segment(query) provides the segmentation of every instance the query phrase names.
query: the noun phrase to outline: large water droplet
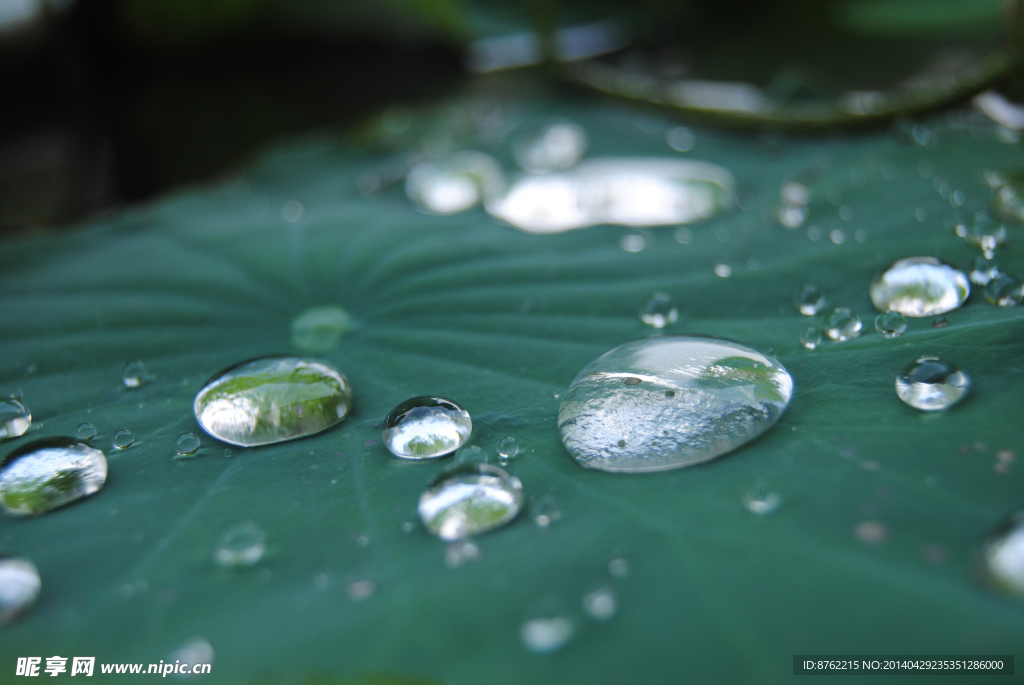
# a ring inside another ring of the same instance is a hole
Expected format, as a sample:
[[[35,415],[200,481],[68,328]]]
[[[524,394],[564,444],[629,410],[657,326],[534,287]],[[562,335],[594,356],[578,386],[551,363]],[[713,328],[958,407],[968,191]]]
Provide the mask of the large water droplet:
[[[894,310],[911,317],[922,317],[939,315],[957,309],[965,302],[970,292],[968,277],[952,266],[934,257],[914,257],[897,261],[876,277],[870,288],[871,300],[879,312]]]
[[[227,443],[242,446],[259,446],[308,436],[334,426],[346,418],[353,405],[353,393],[347,379],[333,367],[324,362],[298,357],[269,357],[240,363],[220,373],[205,385],[196,396],[194,410],[197,421],[208,434]]]
[[[20,437],[28,430],[32,421],[31,411],[17,399],[10,398],[8,399],[0,399],[0,441]]]
[[[354,324],[347,312],[339,306],[321,306],[308,309],[300,314],[291,322],[291,338],[294,345],[305,352],[318,353],[327,352],[336,348],[341,339],[352,330]]]
[[[455,451],[467,441],[472,432],[472,422],[469,413],[455,402],[442,397],[422,396],[405,401],[391,410],[385,419],[382,428],[383,441],[388,450],[398,457],[410,459],[427,459],[445,456]]]
[[[860,336],[862,328],[862,324],[858,316],[850,310],[846,308],[837,308],[829,314],[825,321],[825,331],[831,339],[839,341],[846,341]]]
[[[806,284],[797,292],[794,298],[794,303],[802,315],[809,316],[814,316],[821,310],[825,303],[825,299],[821,290],[817,285],[811,284]]]
[[[913,407],[925,411],[945,410],[959,401],[969,389],[970,383],[969,377],[952,364],[937,357],[922,357],[909,364],[896,378],[896,391],[901,400]]]
[[[900,336],[906,331],[907,323],[905,316],[898,312],[891,311],[878,315],[875,320],[875,329],[886,338],[895,338]]]
[[[200,447],[201,443],[200,439],[195,435],[191,433],[184,433],[179,435],[175,442],[175,447],[176,453],[180,456],[191,456],[195,454]]]
[[[1002,274],[995,262],[983,256],[979,256],[974,260],[969,276],[971,283],[984,286],[988,284],[995,278]]]
[[[88,442],[95,438],[97,434],[97,431],[94,425],[90,423],[81,423],[76,430],[76,438],[81,441]]]
[[[37,569],[30,561],[21,558],[0,556],[0,625],[6,624],[30,608],[37,598],[41,588],[41,582]]]
[[[522,230],[533,233],[556,233],[598,224],[613,224],[629,226],[648,226],[694,222],[713,216],[733,205],[735,181],[731,174],[723,168],[708,163],[654,158],[588,159],[569,171],[540,176],[528,176],[519,180],[501,197],[486,204],[488,212]]]
[[[792,378],[777,360],[735,342],[700,337],[668,336],[627,343],[612,350],[590,363],[579,373],[562,400],[558,419],[562,440],[571,456],[584,467],[617,472],[657,471],[699,464],[738,448],[770,428],[786,409],[792,393]]]
[[[816,327],[809,327],[800,335],[800,342],[803,347],[813,350],[819,347],[822,343],[823,335],[820,329]]]
[[[421,518],[427,530],[448,542],[483,533],[506,524],[517,516],[522,506],[523,496],[521,482],[497,467],[480,463],[463,465],[442,474],[420,497],[418,509]]]
[[[614,590],[611,586],[603,585],[583,596],[582,603],[584,612],[591,618],[598,621],[607,621],[614,617],[617,610],[617,602]]]
[[[258,563],[263,556],[266,548],[266,532],[256,524],[250,521],[246,521],[228,528],[222,535],[214,553],[214,560],[221,567],[247,567]]]
[[[148,380],[147,371],[142,361],[135,361],[126,364],[123,369],[122,379],[125,386],[131,388],[139,387]]]
[[[985,560],[992,579],[999,588],[1018,595],[1024,595],[1024,511],[1014,516],[1004,530],[987,544],[985,550]]]
[[[102,451],[68,438],[52,438],[37,441],[23,446],[7,456],[0,471],[0,504],[11,514],[41,514],[97,492],[104,485],[107,474],[107,461]]]
[[[513,149],[513,154],[520,167],[529,172],[537,174],[544,174],[568,169],[578,163],[585,153],[588,146],[588,139],[585,130],[574,122],[563,119],[552,119],[532,128],[519,137]]]
[[[988,284],[984,292],[986,300],[993,305],[1004,307],[1017,305],[1024,301],[1024,283],[1010,275],[1004,274],[996,277]]]
[[[126,450],[134,444],[134,438],[131,432],[126,429],[122,429],[115,432],[112,442],[112,446],[118,450]]]
[[[678,320],[678,310],[673,304],[671,298],[668,294],[660,292],[656,292],[647,303],[639,315],[642,322],[658,329],[674,323]]]
[[[412,169],[406,178],[406,192],[411,201],[423,212],[444,215],[465,211],[499,194],[505,182],[501,167],[493,157],[484,153],[472,151],[463,151],[451,155],[441,160],[422,162]]]

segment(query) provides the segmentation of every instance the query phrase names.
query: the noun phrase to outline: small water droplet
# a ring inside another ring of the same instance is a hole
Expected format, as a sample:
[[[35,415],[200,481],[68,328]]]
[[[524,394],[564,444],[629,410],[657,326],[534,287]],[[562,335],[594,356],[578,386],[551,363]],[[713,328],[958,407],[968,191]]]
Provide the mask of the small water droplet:
[[[445,550],[445,562],[448,567],[453,569],[458,568],[468,563],[475,562],[482,558],[482,553],[479,547],[475,543],[470,540],[458,540],[449,544]]]
[[[888,338],[895,338],[900,336],[906,331],[907,323],[905,316],[898,312],[891,311],[878,315],[875,320],[875,327],[877,332]]]
[[[992,213],[1000,219],[1017,223],[1024,223],[1024,199],[1013,185],[1004,185],[998,189],[992,201],[991,206]]]
[[[990,304],[1002,307],[1019,305],[1024,299],[1024,284],[1014,276],[1003,274],[992,279],[985,288],[985,298]]]
[[[131,432],[126,429],[120,429],[113,435],[112,446],[118,450],[125,450],[132,446],[134,442],[134,438]]]
[[[678,319],[678,310],[673,304],[671,298],[668,294],[661,292],[656,292],[646,304],[639,314],[641,321],[657,329],[661,329],[668,325],[674,324]]]
[[[844,205],[839,208],[838,213],[840,217],[843,221],[851,221],[853,217],[853,212],[852,208],[848,205]]]
[[[932,327],[935,329],[943,328],[949,325],[949,322],[947,318],[943,316],[938,316],[932,323]]]
[[[340,307],[334,306],[321,306],[307,309],[296,317],[291,323],[291,339],[293,344],[301,350],[313,353],[321,353],[330,351],[336,348],[342,338],[354,328],[354,323],[346,311]]]
[[[580,372],[561,401],[558,424],[567,451],[583,467],[620,472],[656,471],[682,467],[707,461],[740,447],[773,426],[787,406],[792,392],[792,378],[777,360],[743,345],[725,340],[684,336],[666,336],[625,343],[593,361]],[[671,401],[666,401],[666,391],[677,393]],[[638,379],[640,383],[628,384],[625,379]]]
[[[182,669],[187,665],[190,669],[194,666],[199,664],[203,665],[212,664],[214,659],[214,650],[208,641],[202,637],[195,637],[186,642],[173,652],[167,656],[166,661],[168,664],[180,662],[182,665]],[[178,676],[184,678],[192,676],[190,676]]]
[[[986,545],[984,554],[987,567],[994,584],[1000,589],[1011,593],[1024,596],[1024,512],[1018,512],[1010,520]]]
[[[211,436],[226,443],[246,447],[264,445],[309,436],[336,425],[346,418],[353,404],[353,393],[347,378],[325,362],[297,357],[269,357],[240,363],[219,373],[200,390],[195,399],[194,412],[199,425]]]
[[[725,264],[719,264],[714,267],[714,271],[716,275],[722,278],[727,278],[731,276],[732,270],[730,266]]]
[[[282,205],[281,214],[283,219],[289,223],[296,223],[301,220],[305,213],[305,209],[302,203],[296,200],[289,200]]]
[[[803,347],[811,350],[816,349],[821,345],[823,337],[822,331],[816,327],[809,327],[800,335],[800,342]]]
[[[613,588],[607,585],[603,585],[583,596],[582,606],[585,613],[594,620],[603,622],[611,620],[615,616],[617,609],[617,599]]]
[[[932,257],[916,257],[896,261],[875,278],[870,288],[871,299],[877,310],[881,312],[892,310],[911,317],[933,316],[955,310],[965,302],[970,292],[968,277],[951,265]]]
[[[991,259],[997,247],[1005,242],[1007,235],[1006,226],[985,215],[976,218],[968,228],[961,224],[957,226],[956,232],[968,243],[981,249],[986,257]]]
[[[123,367],[122,379],[125,386],[131,388],[139,387],[148,380],[147,371],[142,361],[135,361],[127,364]]]
[[[587,151],[588,139],[585,129],[568,119],[549,119],[529,128],[518,138],[513,147],[513,155],[518,165],[527,172],[538,174],[545,174],[568,169],[576,165]]]
[[[681,244],[690,244],[693,239],[693,233],[688,227],[678,227],[673,233],[673,237],[675,241]]]
[[[32,416],[28,408],[16,399],[10,398],[0,400],[0,441],[12,439],[22,436],[27,432],[32,422]]]
[[[385,419],[382,428],[383,443],[394,456],[410,459],[427,459],[445,456],[459,449],[470,437],[473,426],[469,413],[455,402],[446,398],[430,396],[421,396],[407,400],[391,410]]]
[[[831,231],[829,235],[831,242],[837,245],[843,244],[845,241],[845,235],[843,231],[836,229]]]
[[[830,339],[841,341],[846,341],[860,336],[862,327],[859,317],[850,310],[846,308],[835,308],[825,320],[825,331]]]
[[[222,534],[219,543],[214,552],[214,559],[218,566],[228,568],[238,568],[251,566],[261,561],[266,549],[266,532],[252,521],[245,521],[230,527]]]
[[[36,566],[26,559],[6,556],[0,556],[0,625],[8,623],[31,607],[38,597],[41,587],[41,582]]]
[[[983,256],[979,256],[973,261],[971,270],[969,276],[971,283],[984,286],[989,284],[995,278],[1002,274],[995,262]]]
[[[81,423],[76,430],[76,437],[78,440],[88,442],[95,438],[97,434],[97,431],[94,425],[90,423]]]
[[[689,152],[696,146],[696,137],[692,130],[683,126],[678,126],[669,129],[666,134],[666,143],[670,148],[679,152]]]
[[[925,411],[935,411],[947,409],[958,402],[971,386],[969,377],[952,364],[937,357],[921,357],[910,364],[896,377],[896,391],[901,400],[913,407]]]
[[[617,557],[610,560],[608,566],[609,574],[616,579],[623,579],[629,576],[631,571],[630,562],[625,557]]]
[[[914,217],[919,223],[923,223],[927,221],[928,215],[927,211],[923,208],[920,207],[914,210]]]
[[[199,450],[201,443],[199,438],[195,435],[191,433],[183,433],[176,438],[175,447],[176,451],[179,456],[192,456]]]
[[[885,526],[875,521],[864,521],[855,528],[855,534],[858,539],[867,544],[878,544],[884,541],[888,537],[888,532]]]
[[[547,600],[534,607],[528,614],[528,618],[522,625],[520,629],[520,638],[523,644],[529,651],[540,654],[552,653],[564,647],[574,636],[575,628],[571,620],[562,613],[559,601]]]
[[[806,221],[808,210],[805,205],[783,205],[776,208],[775,213],[775,217],[780,224],[787,228],[794,229],[799,227]]]
[[[50,438],[24,445],[7,456],[0,471],[0,504],[11,514],[41,514],[95,493],[104,485],[107,474],[107,462],[103,452],[78,441],[65,438]]]
[[[531,513],[537,526],[541,528],[547,528],[553,523],[561,518],[561,512],[555,499],[549,495],[544,495],[537,500],[531,507]]]
[[[637,253],[643,251],[647,246],[647,239],[645,235],[640,233],[627,233],[622,236],[619,241],[619,245],[622,250],[631,253]]]
[[[507,461],[517,456],[519,450],[519,446],[515,438],[508,436],[498,441],[497,450],[499,457],[502,461]]]
[[[361,601],[369,598],[377,591],[377,583],[369,579],[364,579],[351,582],[347,585],[346,590],[349,597],[354,601]]]
[[[794,303],[800,313],[806,316],[814,316],[822,309],[825,303],[824,294],[818,286],[813,284],[806,284],[799,289],[794,297]]]
[[[772,513],[778,509],[782,501],[781,497],[775,492],[771,491],[767,484],[761,481],[757,481],[745,492],[742,498],[743,504],[750,512],[760,516],[764,516]]]
[[[498,195],[505,183],[504,175],[498,162],[489,155],[474,151],[461,151],[437,161],[422,162],[413,168],[406,178],[406,193],[417,209],[429,214],[447,215],[469,210],[480,203]]]
[[[523,496],[521,482],[499,468],[486,464],[479,463],[462,465],[439,476],[420,497],[418,509],[421,518],[428,531],[448,542],[483,533],[506,524],[517,516],[522,506]]]

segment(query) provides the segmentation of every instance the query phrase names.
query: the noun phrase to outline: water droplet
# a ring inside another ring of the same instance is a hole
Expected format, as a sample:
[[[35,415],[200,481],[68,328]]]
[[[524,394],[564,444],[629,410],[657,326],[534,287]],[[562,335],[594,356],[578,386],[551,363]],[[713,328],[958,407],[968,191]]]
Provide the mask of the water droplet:
[[[661,292],[656,292],[647,303],[639,315],[642,322],[658,329],[674,323],[678,320],[678,310],[673,304],[671,298],[668,294]]]
[[[291,340],[296,347],[304,351],[314,353],[321,353],[330,351],[336,348],[342,338],[353,329],[354,323],[346,311],[340,307],[334,306],[321,306],[308,309],[300,314],[291,322]]]
[[[477,445],[469,445],[458,450],[455,455],[455,462],[460,465],[467,464],[488,463],[488,458],[486,452]]]
[[[925,411],[934,411],[947,409],[959,401],[969,389],[970,383],[969,377],[952,364],[937,357],[922,357],[909,364],[896,378],[896,391],[901,400],[913,407]]]
[[[825,331],[831,339],[839,341],[846,341],[860,336],[862,324],[858,316],[846,308],[837,308],[825,319]]]
[[[203,665],[212,664],[214,659],[214,650],[208,641],[202,637],[195,637],[182,645],[176,650],[167,656],[166,661],[168,664],[180,662],[184,668],[186,664],[190,669],[197,665]],[[182,677],[192,677],[190,676],[179,676]]]
[[[732,270],[730,266],[725,264],[719,264],[714,267],[714,271],[716,275],[722,278],[727,278],[732,275]]]
[[[991,304],[1003,307],[1019,305],[1024,299],[1024,284],[1016,278],[1008,274],[1004,274],[996,277],[989,282],[984,292],[986,300]]]
[[[637,253],[646,249],[648,241],[646,237],[640,233],[627,233],[622,236],[619,241],[619,247],[623,250],[630,253]]]
[[[911,317],[933,316],[955,310],[965,302],[970,292],[968,277],[952,266],[934,257],[915,257],[896,261],[875,278],[870,288],[871,301],[879,312],[892,310]]]
[[[803,205],[783,205],[775,209],[775,216],[779,223],[787,228],[794,229],[800,227],[805,221],[807,217],[808,211],[807,207]]]
[[[1005,226],[989,217],[984,215],[976,218],[968,228],[961,224],[956,227],[957,234],[970,244],[981,249],[986,257],[991,259],[997,247],[1005,242],[1007,235]]]
[[[877,522],[871,521],[864,521],[855,528],[855,535],[858,539],[867,544],[878,544],[882,542],[887,538],[888,534],[887,528],[883,525]]]
[[[340,423],[350,412],[353,401],[352,389],[345,377],[325,362],[295,357],[269,357],[240,363],[221,372],[203,386],[195,398],[194,413],[199,424],[210,436],[227,443],[240,446],[259,446],[312,435]]]
[[[112,444],[113,447],[119,450],[125,450],[132,446],[134,442],[134,438],[131,432],[125,429],[116,431],[113,437]]]
[[[502,461],[507,461],[515,457],[519,451],[519,446],[515,438],[508,436],[498,441],[497,450],[499,457]]]
[[[420,497],[418,509],[421,518],[428,531],[448,542],[483,533],[506,524],[517,516],[522,506],[523,497],[521,482],[499,468],[485,464],[478,463],[460,466],[439,476]]]
[[[679,152],[689,152],[695,147],[696,141],[696,137],[692,130],[686,127],[678,126],[668,130],[666,134],[666,143],[670,148]]]
[[[809,204],[811,197],[810,191],[804,184],[794,181],[787,181],[780,186],[780,200],[786,204],[793,205],[804,205]]]
[[[745,492],[742,498],[743,504],[750,512],[760,516],[764,516],[772,513],[778,509],[782,501],[781,497],[775,492],[771,491],[765,482],[757,481]]]
[[[301,220],[305,213],[305,209],[302,203],[296,200],[289,200],[282,205],[281,214],[283,219],[289,223],[296,223]]]
[[[1024,200],[1018,192],[1018,189],[1011,185],[1005,185],[999,188],[991,204],[992,213],[997,217],[1004,220],[1014,222],[1019,224],[1024,222]]]
[[[176,438],[175,448],[178,455],[183,456],[190,456],[195,454],[200,447],[201,443],[199,438],[195,435],[191,433],[183,433]]]
[[[222,534],[219,543],[214,552],[214,560],[218,566],[229,568],[238,568],[251,566],[261,561],[266,549],[266,532],[256,524],[250,521],[245,521],[229,528]]]
[[[973,261],[971,270],[969,274],[969,278],[971,282],[977,285],[986,285],[995,278],[1002,274],[995,262],[983,256],[979,256]]]
[[[813,350],[820,346],[823,338],[823,335],[820,329],[815,327],[809,327],[800,335],[800,342],[803,347]]]
[[[482,558],[482,553],[479,547],[475,543],[470,540],[459,540],[449,544],[445,550],[445,563],[450,568],[458,568],[468,563],[475,562]]]
[[[1011,518],[1010,522],[986,545],[984,554],[988,570],[996,586],[1005,591],[1019,595],[1024,595],[1024,512],[1019,512]]]
[[[597,621],[607,621],[613,618],[617,610],[617,602],[615,593],[612,587],[607,585],[603,585],[583,596],[582,603],[584,612],[591,618]]]
[[[546,528],[561,518],[561,514],[557,502],[551,495],[544,495],[537,500],[531,507],[531,512],[537,527]]]
[[[620,579],[628,577],[631,570],[629,560],[623,557],[617,557],[610,560],[608,566],[609,573],[613,578]]]
[[[710,338],[679,336],[665,336],[626,343],[593,361],[578,374],[561,402],[558,422],[562,440],[571,456],[584,467],[617,472],[657,471],[688,466],[710,460],[737,448],[769,429],[786,409],[792,392],[792,378],[777,360],[738,343]],[[636,379],[642,382],[628,385],[625,379]]]
[[[377,591],[377,583],[369,579],[364,579],[351,582],[347,585],[346,590],[349,597],[354,601],[362,601],[372,596]]]
[[[875,329],[886,338],[895,338],[901,336],[905,331],[907,327],[907,322],[905,316],[898,312],[891,311],[878,315],[875,320]]]
[[[123,369],[122,379],[125,386],[131,388],[139,387],[148,380],[147,371],[142,361],[135,361],[126,364]]]
[[[529,613],[529,617],[522,625],[520,631],[520,637],[523,644],[529,651],[541,654],[552,653],[562,648],[573,638],[575,631],[574,625],[561,611],[560,604],[556,601],[545,601],[537,606]]]
[[[472,432],[472,421],[469,413],[455,402],[441,397],[421,396],[406,401],[391,410],[384,421],[382,431],[383,441],[388,450],[398,457],[413,459],[427,459],[440,457],[450,454],[465,444]]]
[[[527,176],[514,183],[505,195],[486,204],[488,212],[522,230],[533,233],[553,233],[600,224],[647,226],[688,223],[709,218],[732,206],[734,199],[735,179],[723,168],[703,162],[656,158],[610,158],[585,160],[572,170],[541,176]]]
[[[838,213],[840,217],[843,221],[851,221],[853,217],[853,212],[852,208],[848,205],[844,205],[839,208]]]
[[[814,316],[822,309],[825,303],[825,299],[823,293],[819,287],[813,284],[806,284],[797,292],[794,298],[794,303],[800,313],[806,316]]]
[[[97,431],[94,425],[90,423],[81,423],[76,430],[76,438],[81,441],[88,442],[95,438],[97,434]]]
[[[463,151],[451,155],[441,160],[422,162],[411,170],[406,179],[406,193],[417,208],[426,213],[443,215],[457,213],[468,210],[480,203],[498,195],[505,183],[501,167],[491,155],[473,151]]]
[[[0,625],[7,623],[23,613],[33,605],[41,589],[41,582],[37,569],[30,561],[21,558],[0,556]]]
[[[11,514],[41,514],[95,493],[104,485],[107,474],[107,462],[103,452],[80,442],[66,438],[50,438],[24,445],[7,456],[0,471],[0,504]]]
[[[681,244],[690,244],[693,239],[693,233],[689,228],[683,227],[678,227],[673,233],[673,237],[675,241]]]
[[[11,398],[9,399],[0,399],[0,441],[16,438],[25,434],[32,423],[31,411],[18,400]]]
[[[550,119],[526,131],[516,142],[513,148],[513,155],[518,165],[526,171],[536,174],[545,174],[568,169],[576,165],[587,151],[588,139],[585,129],[573,122],[565,119]]]
[[[932,326],[934,329],[943,328],[949,325],[949,322],[947,318],[943,316],[939,316],[932,322]]]

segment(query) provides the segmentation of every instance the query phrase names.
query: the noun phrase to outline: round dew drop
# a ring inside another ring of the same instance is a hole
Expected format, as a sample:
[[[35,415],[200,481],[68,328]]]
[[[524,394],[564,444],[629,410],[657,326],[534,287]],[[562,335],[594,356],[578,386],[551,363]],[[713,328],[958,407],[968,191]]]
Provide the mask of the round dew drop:
[[[264,530],[250,520],[230,527],[222,534],[219,543],[214,552],[214,560],[219,566],[227,568],[234,567],[247,567],[258,563],[264,555],[266,547],[266,534]]]
[[[506,461],[515,457],[519,451],[519,447],[515,438],[509,436],[504,438],[503,438],[498,442],[497,449],[499,457],[502,461]]]
[[[199,449],[201,445],[201,441],[197,436],[191,433],[183,433],[176,438],[175,447],[176,451],[179,456],[190,456],[195,454]]]
[[[825,325],[825,331],[829,338],[838,341],[846,341],[860,336],[862,328],[862,323],[858,316],[850,310],[846,308],[837,308],[826,318]]]
[[[661,329],[671,324],[675,323],[678,319],[678,310],[672,303],[671,297],[665,293],[658,292],[653,295],[639,315],[642,322],[657,329]]]
[[[952,364],[937,357],[922,357],[909,364],[896,378],[896,391],[899,398],[912,407],[924,411],[937,411],[947,409],[961,400],[971,386],[969,377]]]
[[[811,284],[806,284],[798,291],[794,297],[794,304],[800,313],[806,316],[814,316],[821,310],[825,303],[825,299],[821,290],[818,286]]]
[[[123,383],[126,387],[133,388],[138,387],[145,383],[147,379],[147,372],[144,364],[140,361],[134,361],[126,364],[123,369],[122,378]]]
[[[583,596],[582,604],[584,612],[592,619],[603,622],[612,619],[616,613],[617,609],[617,602],[614,590],[611,586],[604,585]]]
[[[502,526],[513,520],[520,512],[523,502],[522,486],[519,480],[499,468],[486,464],[476,463],[463,465],[440,475],[420,497],[418,508],[420,517],[428,531],[446,541],[453,541],[483,533]]]
[[[465,444],[472,432],[472,421],[468,412],[452,400],[433,396],[420,396],[407,400],[391,410],[385,419],[382,428],[383,441],[388,450],[396,456],[408,459],[428,459],[441,457],[451,454]]]
[[[823,337],[821,330],[815,327],[809,327],[800,335],[800,342],[803,347],[812,350],[817,348],[821,345]]]
[[[1024,299],[1024,283],[1014,277],[1007,274],[1003,274],[995,277],[989,282],[984,292],[986,300],[993,305],[1003,307],[1019,305]]]
[[[126,450],[134,444],[134,438],[131,432],[125,429],[123,429],[116,432],[113,437],[112,446],[118,450]]]
[[[41,514],[93,494],[103,487],[107,474],[107,462],[103,452],[79,441],[67,438],[49,438],[25,445],[7,456],[0,468],[0,504],[8,513],[18,515]]]
[[[90,441],[96,437],[97,431],[94,425],[90,423],[81,423],[76,430],[76,438],[81,441],[86,442]]]
[[[886,338],[895,338],[901,336],[905,331],[907,327],[907,321],[903,314],[898,312],[890,311],[877,316],[875,320],[875,329]]]

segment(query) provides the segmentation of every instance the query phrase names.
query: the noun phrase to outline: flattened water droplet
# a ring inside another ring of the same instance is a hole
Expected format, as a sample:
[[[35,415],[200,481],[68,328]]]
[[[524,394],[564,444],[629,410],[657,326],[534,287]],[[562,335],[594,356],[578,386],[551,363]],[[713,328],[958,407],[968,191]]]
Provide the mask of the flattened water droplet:
[[[603,585],[583,596],[582,603],[584,612],[592,619],[603,622],[610,620],[615,616],[617,609],[617,602],[614,590],[611,586]]]
[[[794,298],[794,303],[800,313],[806,316],[814,316],[822,309],[825,303],[825,299],[822,291],[817,285],[811,284],[807,284],[798,290]]]
[[[230,527],[223,533],[214,552],[214,560],[217,565],[227,568],[236,568],[252,566],[260,561],[265,553],[266,545],[266,532],[252,521],[245,521]]]
[[[119,450],[125,450],[132,446],[134,442],[134,438],[130,430],[122,429],[114,433],[112,444],[113,447]]]
[[[76,430],[76,438],[81,441],[88,442],[95,438],[97,434],[97,431],[94,425],[90,423],[81,423]]]
[[[1024,596],[1024,512],[1017,512],[995,537],[986,544],[984,554],[986,563],[990,576],[998,588],[1011,593]]]
[[[175,448],[178,455],[183,456],[190,456],[195,454],[200,447],[201,443],[199,438],[195,435],[191,433],[183,433],[176,438]]]
[[[891,311],[878,315],[875,320],[875,327],[878,332],[887,338],[895,338],[900,336],[906,331],[907,325],[906,317],[898,312]]]
[[[744,505],[750,512],[760,516],[764,516],[772,513],[778,509],[782,501],[781,497],[770,489],[767,484],[761,481],[757,481],[744,493],[742,500]]]
[[[846,308],[837,308],[825,319],[825,331],[831,339],[839,341],[846,341],[860,336],[862,327],[859,317],[850,310]]]
[[[420,497],[418,511],[427,530],[444,540],[452,541],[483,533],[504,525],[515,518],[522,507],[523,495],[520,481],[499,468],[486,464],[478,463],[462,465],[440,475]]]
[[[560,404],[558,424],[567,452],[584,467],[617,472],[657,471],[699,464],[731,451],[752,440],[774,424],[788,405],[793,387],[792,378],[777,360],[743,345],[725,340],[684,336],[667,336],[625,343],[593,361],[578,374]],[[626,384],[625,378],[643,381],[633,385]]]
[[[519,451],[519,446],[515,438],[510,436],[508,436],[499,440],[497,447],[499,458],[503,461],[507,461],[515,457]]]
[[[6,457],[0,470],[0,504],[11,514],[41,514],[97,492],[104,485],[107,474],[107,462],[103,452],[78,441],[66,438],[52,438],[32,442],[14,451]]]
[[[426,213],[443,215],[456,213],[468,210],[480,203],[498,195],[505,183],[501,167],[494,158],[481,152],[463,151],[451,155],[441,160],[422,162],[412,169],[406,179],[406,193],[417,208]]]
[[[546,528],[561,518],[561,513],[558,505],[555,499],[549,495],[544,495],[537,500],[531,507],[531,512],[537,527]]]
[[[815,327],[809,327],[800,335],[800,342],[803,347],[813,350],[820,346],[823,338],[823,335],[820,329]]]
[[[1019,305],[1024,299],[1024,283],[1010,275],[1004,274],[996,277],[988,284],[985,290],[985,298],[990,304],[1003,307]]]
[[[0,441],[16,438],[25,434],[31,425],[32,419],[31,413],[28,408],[19,401],[13,398],[0,399]]]
[[[541,176],[527,176],[515,182],[503,196],[487,203],[486,210],[494,216],[530,233],[553,233],[600,224],[643,226],[688,223],[709,218],[732,206],[735,193],[735,179],[727,170],[709,163],[658,158],[609,158],[586,160],[572,170]]]
[[[37,598],[41,588],[41,581],[36,567],[27,559],[3,556],[0,559],[0,625],[6,624],[30,608]]]
[[[568,169],[576,165],[587,151],[588,139],[585,129],[570,120],[557,118],[547,120],[530,129],[520,136],[513,148],[513,155],[518,165],[526,171],[536,174],[545,174]]]
[[[983,256],[979,256],[974,260],[969,276],[971,283],[982,286],[986,285],[995,278],[1002,274],[995,262]]]
[[[660,292],[655,292],[644,308],[639,314],[641,321],[657,329],[663,328],[667,325],[675,323],[678,319],[678,310],[673,304],[670,296],[666,293]]]
[[[909,364],[896,378],[896,391],[901,400],[913,407],[925,411],[935,411],[947,409],[959,401],[969,389],[970,383],[969,377],[952,364],[937,357],[922,357]]]
[[[875,278],[870,288],[871,299],[877,310],[881,312],[892,310],[911,317],[933,316],[955,310],[965,302],[970,292],[968,277],[952,266],[934,257],[915,257],[896,261]]]
[[[144,364],[140,361],[135,361],[126,364],[123,369],[122,378],[123,382],[126,387],[133,388],[138,387],[145,383],[147,379],[147,372]]]
[[[206,383],[195,398],[194,412],[199,425],[212,437],[227,443],[246,447],[264,445],[309,436],[336,425],[346,418],[353,405],[353,392],[345,376],[325,362],[297,357],[268,357],[241,363],[225,370]]]
[[[346,311],[340,307],[334,306],[321,306],[307,309],[296,317],[291,323],[291,335],[292,343],[298,348],[306,352],[319,353],[327,352],[336,348],[342,338],[353,329],[354,323]]]
[[[450,454],[465,444],[472,432],[472,421],[468,412],[452,400],[440,397],[422,396],[410,399],[400,404],[389,412],[382,426],[383,441],[388,450],[396,456],[409,459],[427,459],[440,457]]]

